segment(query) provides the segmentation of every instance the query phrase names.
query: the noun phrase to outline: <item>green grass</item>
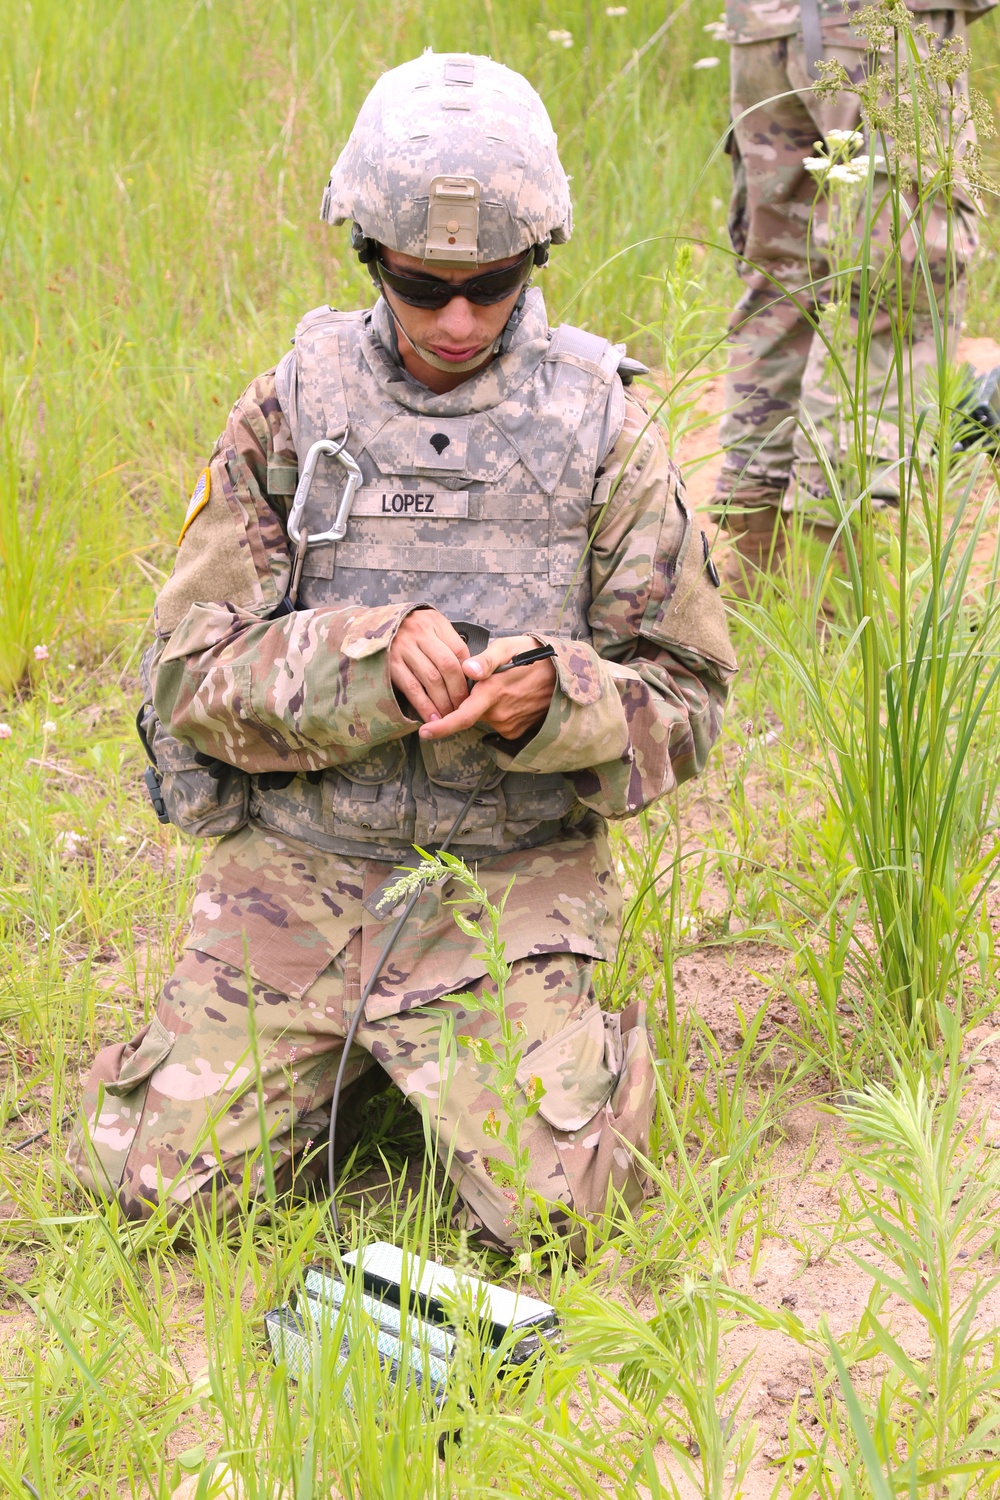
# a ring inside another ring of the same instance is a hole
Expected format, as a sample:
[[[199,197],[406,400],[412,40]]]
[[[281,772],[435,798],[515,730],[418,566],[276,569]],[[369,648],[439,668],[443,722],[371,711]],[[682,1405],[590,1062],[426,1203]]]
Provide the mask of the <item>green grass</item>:
[[[248,1497],[522,1495],[658,1497],[666,1495],[999,1495],[997,1351],[990,1301],[999,1164],[979,1135],[976,1051],[996,1000],[996,899],[985,865],[996,814],[995,688],[976,706],[996,655],[991,549],[965,549],[977,523],[996,532],[995,498],[948,481],[914,511],[906,563],[892,522],[873,521],[867,553],[886,563],[866,584],[876,607],[868,646],[847,605],[819,641],[804,597],[823,574],[820,553],[733,626],[743,667],[722,745],[707,779],[618,836],[630,903],[619,958],[601,981],[608,1005],[648,995],[662,1092],[650,1160],[655,1191],[617,1244],[531,1274],[564,1316],[568,1345],[518,1383],[496,1380],[480,1349],[462,1348],[466,1381],[437,1416],[382,1380],[363,1344],[339,1375],[328,1349],[316,1380],[297,1389],[264,1356],[260,1319],[333,1244],[323,1203],[283,1204],[268,1220],[254,1205],[228,1240],[200,1230],[186,1247],[158,1222],[138,1228],[94,1211],[72,1192],[62,1160],[63,1127],[92,1051],[147,1016],[183,935],[199,852],[156,824],[140,789],[141,757],[130,730],[139,644],[193,483],[235,394],[282,353],[300,313],[322,301],[356,306],[368,292],[343,236],[316,219],[325,175],[373,78],[426,46],[484,50],[526,72],[547,99],[574,183],[577,234],[544,275],[550,313],[624,339],[665,373],[663,423],[676,442],[696,418],[736,286],[723,242],[728,163],[716,150],[727,119],[725,50],[703,31],[719,6],[694,0],[646,52],[666,10],[641,0],[619,18],[585,2],[357,3],[0,3],[0,722],[0,956],[0,1485],[45,1496],[170,1496],[187,1475],[203,1500],[227,1465]],[[380,1107],[354,1161],[344,1203],[355,1239],[385,1235],[500,1277],[512,1267],[466,1247],[447,1227],[446,1186],[422,1180],[420,1123]],[[796,1288],[828,1264],[864,1288],[857,1314],[836,1324],[756,1286],[779,1253],[794,1256]],[[909,771],[889,736],[884,676],[904,659],[935,729],[916,716]],[[995,334],[999,296],[994,217],[987,216],[966,319],[969,334]],[[778,1451],[757,1408],[757,1363],[795,1360],[804,1384],[790,1395]],[[992,18],[973,29],[976,85],[1000,105],[1000,40]],[[670,964],[708,963],[702,1016]],[[796,1145],[795,1120],[818,1100],[834,1126]],[[923,884],[912,860],[944,825],[949,834]],[[940,1037],[909,1023],[930,996]],[[912,836],[909,865],[884,856]],[[717,70],[691,70],[704,54],[724,56]]]

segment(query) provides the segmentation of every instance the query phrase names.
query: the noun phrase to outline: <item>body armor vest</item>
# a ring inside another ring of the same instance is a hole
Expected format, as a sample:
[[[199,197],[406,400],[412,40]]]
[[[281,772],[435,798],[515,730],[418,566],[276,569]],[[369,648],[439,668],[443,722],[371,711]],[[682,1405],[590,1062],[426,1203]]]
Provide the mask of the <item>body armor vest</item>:
[[[590,571],[587,554],[596,471],[618,437],[624,417],[624,399],[617,371],[623,350],[593,335],[568,327],[549,332],[540,293],[531,291],[510,349],[450,394],[436,395],[411,379],[389,353],[390,321],[383,301],[370,313],[338,313],[323,307],[307,315],[297,328],[294,348],[277,367],[276,388],[301,463],[313,442],[347,433],[346,447],[363,472],[344,540],[306,549],[296,607],[419,602],[433,606],[448,618],[486,625],[495,636],[530,631],[589,640]],[[415,735],[379,746],[346,767],[294,778],[282,789],[254,778],[250,815],[260,824],[334,852],[399,861],[416,845],[440,844],[490,759],[479,729],[443,741],[421,743]],[[465,857],[484,857],[543,842],[586,815],[567,777],[495,770],[458,829],[452,847]],[[304,535],[330,529],[343,492],[344,468],[326,458],[320,461],[301,523]]]

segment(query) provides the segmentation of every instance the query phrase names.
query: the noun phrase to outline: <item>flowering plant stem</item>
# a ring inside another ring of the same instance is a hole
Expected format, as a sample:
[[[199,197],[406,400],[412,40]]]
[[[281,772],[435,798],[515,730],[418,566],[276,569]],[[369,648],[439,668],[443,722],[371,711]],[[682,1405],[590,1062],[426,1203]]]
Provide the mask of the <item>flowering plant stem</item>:
[[[522,1143],[523,1125],[537,1112],[545,1091],[540,1079],[532,1076],[525,1089],[517,1079],[524,1049],[525,1031],[522,1023],[510,1020],[504,1000],[511,972],[500,931],[505,902],[513,885],[513,879],[499,903],[493,904],[472,870],[461,859],[449,853],[427,854],[423,854],[422,863],[391,886],[389,894],[401,901],[418,886],[450,880],[457,883],[463,894],[450,900],[456,924],[465,935],[483,941],[482,950],[473,956],[482,961],[489,981],[477,995],[466,993],[452,997],[468,1011],[484,1010],[495,1019],[498,1041],[483,1035],[459,1037],[459,1044],[468,1050],[478,1065],[488,1070],[490,1089],[500,1101],[501,1113],[490,1110],[482,1127],[507,1157],[490,1158],[489,1172],[511,1203],[510,1229],[512,1238],[519,1247],[522,1270],[530,1268],[532,1231],[539,1226],[538,1206],[528,1194],[529,1151]],[[457,908],[466,903],[478,909],[474,919]]]

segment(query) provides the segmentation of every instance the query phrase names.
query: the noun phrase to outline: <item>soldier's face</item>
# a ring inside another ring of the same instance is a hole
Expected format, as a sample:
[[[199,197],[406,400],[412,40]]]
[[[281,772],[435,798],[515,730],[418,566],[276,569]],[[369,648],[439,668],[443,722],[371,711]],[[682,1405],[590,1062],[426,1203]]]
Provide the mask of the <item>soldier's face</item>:
[[[396,318],[401,355],[406,368],[431,389],[450,389],[475,372],[438,372],[420,358],[413,344],[422,346],[447,363],[462,364],[488,348],[500,335],[509,318],[520,291],[520,286],[501,302],[486,306],[478,305],[461,296],[455,296],[440,309],[422,309],[403,302],[384,284],[382,291]],[[382,247],[379,255],[390,270],[409,275],[431,276],[458,286],[464,281],[516,264],[522,257],[518,256],[471,268],[452,268],[437,262],[429,262]]]

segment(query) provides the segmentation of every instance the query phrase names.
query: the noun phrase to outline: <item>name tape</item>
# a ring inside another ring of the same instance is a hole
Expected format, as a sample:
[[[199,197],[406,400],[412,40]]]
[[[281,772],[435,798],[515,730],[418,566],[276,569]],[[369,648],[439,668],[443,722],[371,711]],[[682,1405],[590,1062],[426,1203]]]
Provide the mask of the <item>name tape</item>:
[[[359,489],[353,501],[352,516],[403,518],[415,516],[469,517],[469,492],[422,488],[399,489],[375,487]]]

